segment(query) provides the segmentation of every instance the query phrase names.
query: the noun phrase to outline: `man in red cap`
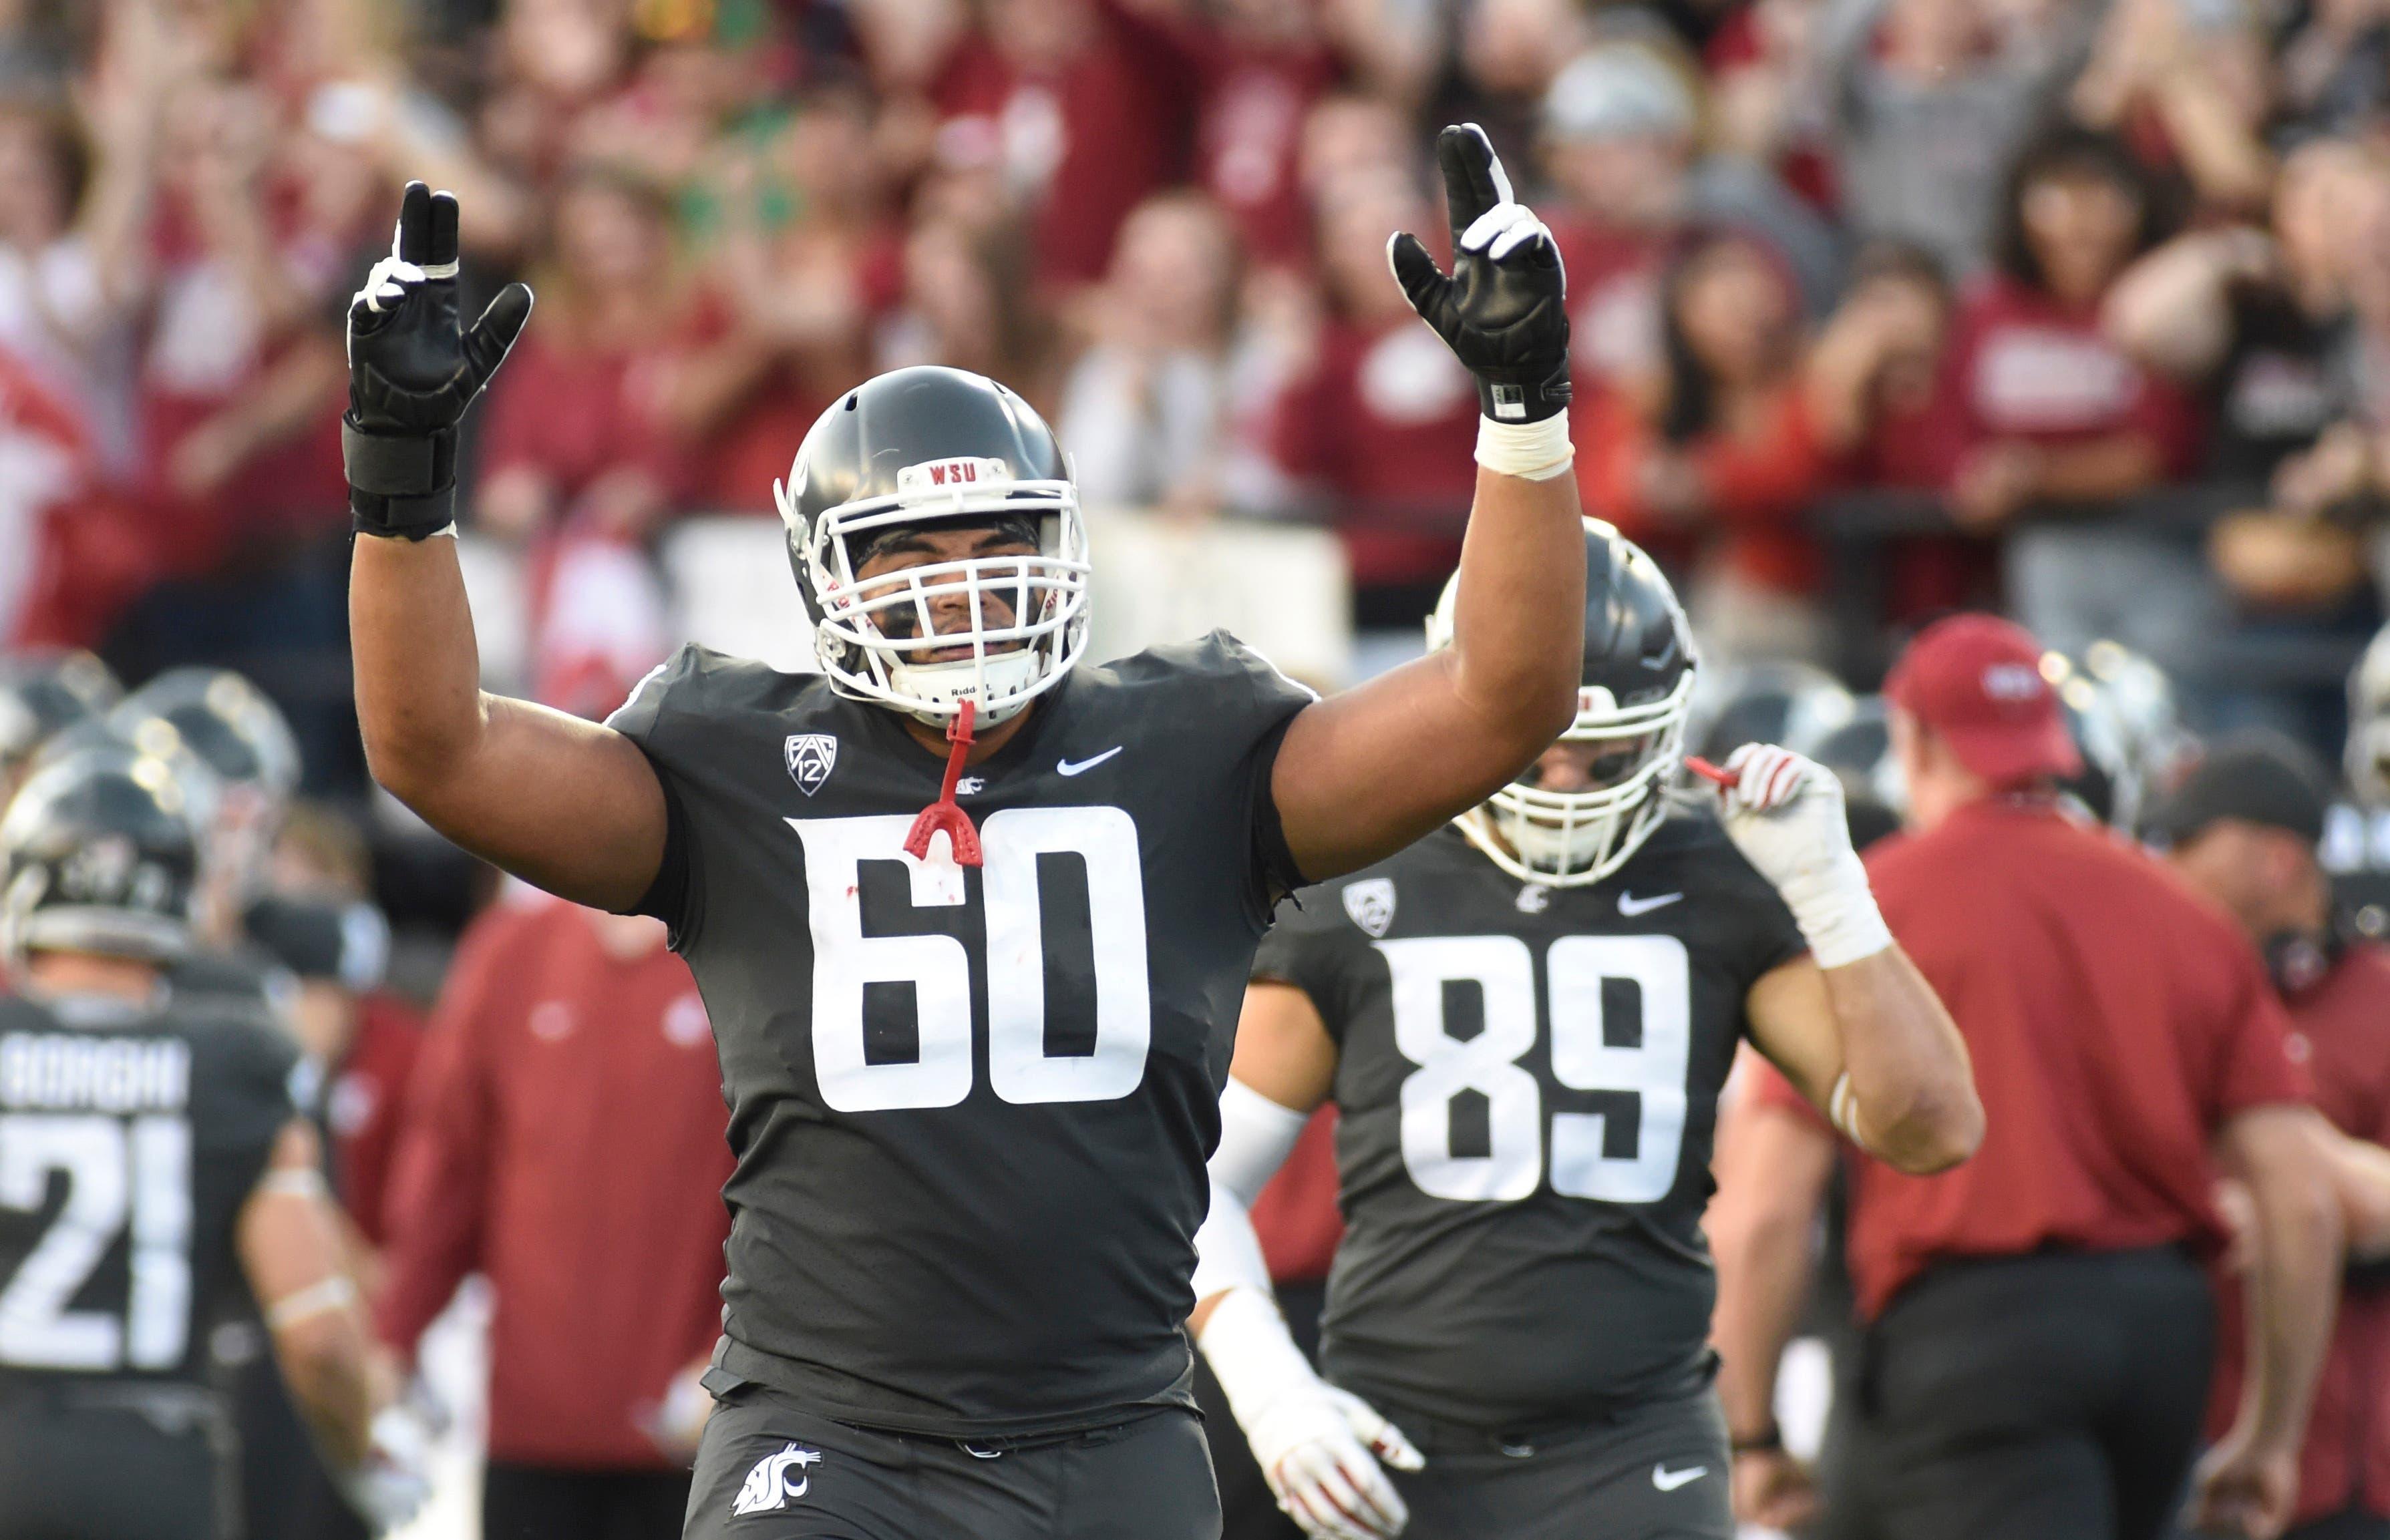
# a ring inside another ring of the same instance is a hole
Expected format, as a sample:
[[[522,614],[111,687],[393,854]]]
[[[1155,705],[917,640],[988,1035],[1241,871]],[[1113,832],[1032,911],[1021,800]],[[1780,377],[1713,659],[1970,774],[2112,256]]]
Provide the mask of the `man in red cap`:
[[[2320,1170],[2306,1072],[2262,963],[2246,937],[2142,850],[2062,814],[2051,789],[2079,764],[2032,635],[1990,616],[1960,615],[1921,633],[1887,681],[1892,741],[1908,784],[1909,831],[1871,847],[1869,876],[1891,930],[1951,1011],[1972,1058],[1987,1128],[1972,1161],[1935,1177],[1911,1177],[1852,1152],[1847,1250],[1863,1326],[1856,1372],[1842,1377],[1849,1437],[1829,1485],[1829,1534],[1897,1540],[2109,1535],[2151,1540],[2166,1531],[2195,1451],[2213,1354],[2213,1304],[2201,1264],[2225,1238],[2211,1196],[2220,1167],[2248,1185],[2258,1218],[2246,1391],[2230,1431],[2199,1465],[2195,1517],[2226,1534],[2279,1534],[2295,1496],[2298,1447],[2332,1314],[2339,1264],[2339,1216]],[[1737,1442],[1736,1497],[1743,1517],[1775,1524],[1801,1519],[1815,1498],[1777,1439],[1771,1410],[1777,1361],[1808,1274],[1810,1222],[1835,1161],[1834,1133],[1764,1066],[1721,1144],[1710,1234],[1718,1257],[1720,1390]]]

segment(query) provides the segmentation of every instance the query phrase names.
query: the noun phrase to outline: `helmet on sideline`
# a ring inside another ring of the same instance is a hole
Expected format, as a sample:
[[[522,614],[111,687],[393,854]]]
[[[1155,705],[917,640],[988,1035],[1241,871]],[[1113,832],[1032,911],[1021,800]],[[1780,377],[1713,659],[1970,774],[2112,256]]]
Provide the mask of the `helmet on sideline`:
[[[0,823],[0,955],[15,962],[34,950],[59,950],[161,962],[188,948],[200,839],[174,770],[162,760],[124,744],[103,744],[73,752],[38,768],[19,789]]]
[[[274,808],[285,804],[300,785],[304,768],[297,742],[280,709],[245,676],[228,670],[191,667],[167,671],[137,689],[110,713],[122,724],[125,737],[137,739],[140,720],[155,717],[171,724],[186,745],[226,788],[250,788]]]
[[[882,374],[846,393],[815,422],[775,494],[822,669],[839,692],[938,725],[972,699],[981,726],[1005,721],[1067,675],[1087,648],[1088,547],[1072,471],[1051,429],[1022,397],[991,379],[950,367],[915,366]],[[866,581],[857,577],[878,543],[932,522],[1012,526],[1035,555],[978,558],[918,566]],[[928,601],[959,588],[970,604],[970,629],[936,635]],[[939,662],[935,652],[967,647],[970,656]],[[988,599],[1009,610],[1009,622],[991,619]]]
[[[1907,808],[1907,789],[1898,762],[1890,746],[1889,707],[1880,694],[1857,698],[1849,719],[1805,743],[1785,745],[1826,766],[1838,776],[1848,799],[1865,798],[1898,814]]]
[[[1691,737],[1702,755],[1720,762],[1744,743],[1773,743],[1805,753],[1852,718],[1857,699],[1833,675],[1814,664],[1790,660],[1767,660],[1728,663],[1708,674],[1694,704]]]
[[[2145,808],[2166,789],[2196,752],[2196,741],[2181,723],[2171,683],[2162,669],[2148,658],[2111,640],[2099,640],[2088,645],[2079,661],[2056,651],[2044,656],[2042,672],[2052,683],[2085,764],[2084,775],[2063,787],[2101,820],[2128,833],[2137,831]]]
[[[1598,882],[1622,866],[1666,816],[1668,791],[1678,775],[1698,661],[1690,625],[1666,578],[1649,556],[1606,523],[1587,518],[1585,521],[1587,584],[1583,658],[1576,715],[1558,742],[1615,745],[1622,764],[1603,767],[1597,789],[1564,792],[1539,789],[1534,766],[1454,822],[1502,870],[1523,879],[1572,888]],[[1426,623],[1430,650],[1450,644],[1458,583],[1456,573]]]
[[[114,705],[123,693],[113,674],[96,656],[83,650],[42,650],[0,658],[0,794],[5,794],[5,781],[56,734]]]
[[[2351,790],[2361,804],[2377,809],[2390,808],[2390,625],[2385,625],[2372,639],[2348,680],[2348,728],[2344,755],[2345,773]]]

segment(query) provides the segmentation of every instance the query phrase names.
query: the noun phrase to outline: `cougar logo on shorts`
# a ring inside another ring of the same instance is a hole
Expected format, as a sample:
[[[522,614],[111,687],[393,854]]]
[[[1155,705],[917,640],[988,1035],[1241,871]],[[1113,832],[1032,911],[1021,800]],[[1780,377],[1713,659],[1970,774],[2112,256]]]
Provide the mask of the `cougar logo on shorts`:
[[[765,1457],[752,1469],[734,1503],[734,1517],[782,1509],[792,1499],[803,1496],[809,1487],[809,1476],[803,1473],[805,1468],[821,1461],[821,1453],[790,1443],[783,1450]]]

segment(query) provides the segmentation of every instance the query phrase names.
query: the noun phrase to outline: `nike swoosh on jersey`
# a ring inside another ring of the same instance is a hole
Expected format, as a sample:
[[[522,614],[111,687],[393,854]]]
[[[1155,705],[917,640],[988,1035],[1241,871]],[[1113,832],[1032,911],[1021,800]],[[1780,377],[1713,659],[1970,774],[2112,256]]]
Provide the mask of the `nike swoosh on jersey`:
[[[1682,892],[1675,892],[1638,900],[1629,892],[1621,892],[1618,902],[1618,908],[1623,917],[1634,918],[1677,902],[1683,897]]]
[[[1058,773],[1066,777],[1077,776],[1100,764],[1124,751],[1124,745],[1116,746],[1088,759],[1073,763],[1067,759],[1059,761],[1057,766]]]
[[[1672,1492],[1707,1474],[1705,1466],[1696,1466],[1671,1472],[1663,1462],[1654,1466],[1651,1483],[1661,1492]]]

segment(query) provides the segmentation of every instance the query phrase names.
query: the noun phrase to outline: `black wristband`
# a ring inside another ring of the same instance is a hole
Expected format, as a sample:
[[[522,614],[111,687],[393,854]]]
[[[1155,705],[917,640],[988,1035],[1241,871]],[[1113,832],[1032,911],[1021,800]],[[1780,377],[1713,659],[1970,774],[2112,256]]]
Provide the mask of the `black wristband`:
[[[1481,411],[1485,417],[1498,423],[1522,424],[1544,420],[1566,411],[1573,392],[1566,365],[1539,384],[1525,385],[1478,379]]]
[[[1733,1435],[1730,1439],[1730,1452],[1735,1454],[1780,1452],[1784,1448],[1780,1426],[1772,1419],[1765,1429],[1752,1435]]]
[[[442,532],[454,522],[456,435],[453,427],[426,433],[382,433],[361,428],[344,414],[341,426],[342,450],[353,527],[358,533],[418,541]]]

